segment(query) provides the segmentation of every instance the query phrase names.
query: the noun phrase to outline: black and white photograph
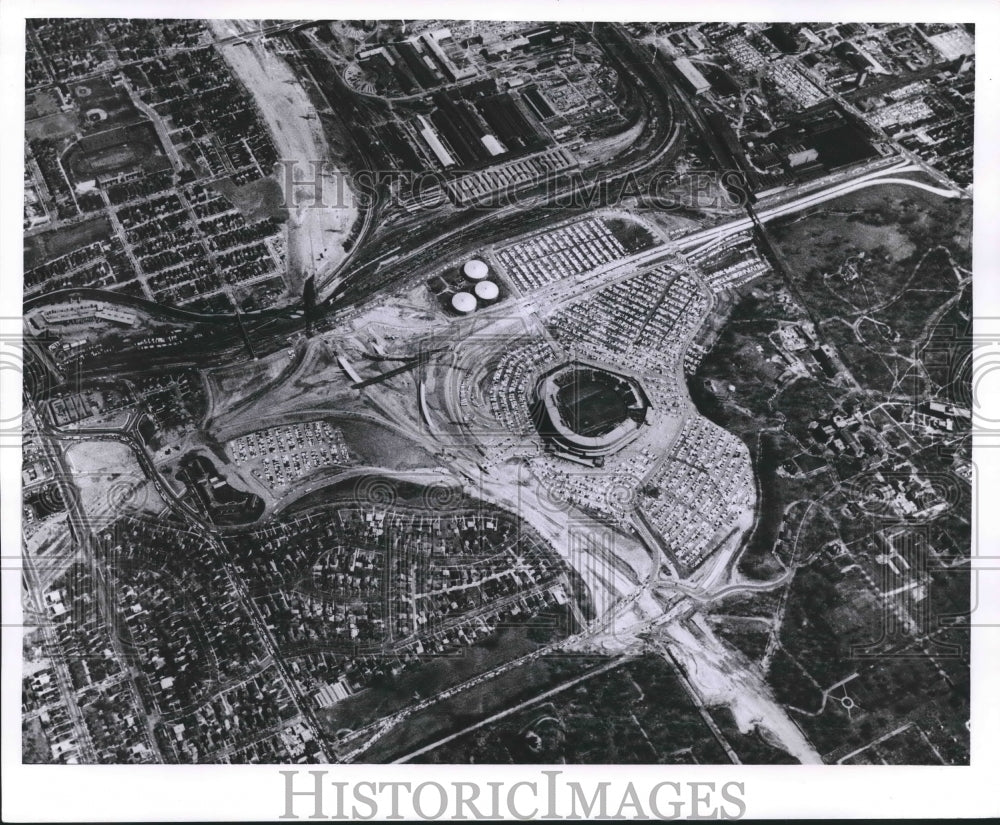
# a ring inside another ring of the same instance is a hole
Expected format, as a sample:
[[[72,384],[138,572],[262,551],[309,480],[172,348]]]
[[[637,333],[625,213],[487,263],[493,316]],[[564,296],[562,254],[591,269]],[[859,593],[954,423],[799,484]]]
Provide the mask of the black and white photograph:
[[[976,202],[976,282],[996,280],[996,214],[982,214],[978,172],[997,149],[977,106],[977,50],[989,22],[950,19],[970,5],[904,23],[905,6],[869,6],[871,21],[789,22],[767,5],[725,21],[668,6],[608,8],[594,21],[559,3],[508,21],[503,3],[481,18],[374,15],[364,4],[311,7],[328,18],[234,18],[236,5],[152,5],[44,15],[25,4],[3,22],[7,113],[3,293],[4,760],[60,781],[113,765],[152,781],[158,766],[188,766],[181,777],[237,774],[266,787],[264,818],[550,818],[743,818],[761,806],[754,777],[819,777],[830,794],[850,776],[889,786],[909,766],[990,773],[973,746],[974,729],[996,743],[996,712],[973,725],[972,697],[998,689],[978,638],[996,655],[997,535],[979,519],[990,507],[982,445],[997,447],[1000,333],[981,324],[1000,308],[973,296],[973,206]],[[865,816],[839,799],[830,811]],[[802,19],[835,12],[814,3]]]

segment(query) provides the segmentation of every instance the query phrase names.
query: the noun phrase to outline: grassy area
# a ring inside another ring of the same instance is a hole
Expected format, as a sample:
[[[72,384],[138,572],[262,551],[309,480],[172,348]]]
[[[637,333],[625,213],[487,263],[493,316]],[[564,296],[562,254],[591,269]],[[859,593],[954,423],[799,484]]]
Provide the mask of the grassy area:
[[[550,655],[539,658],[497,676],[409,718],[394,730],[393,736],[378,742],[366,755],[367,761],[380,762],[391,760],[458,731],[506,708],[514,706],[602,664],[605,660],[586,657],[570,657],[559,655]],[[449,745],[415,758],[416,763],[440,761],[439,752],[447,754]]]
[[[557,391],[556,400],[559,411],[571,430],[585,436],[599,436],[609,432],[626,418],[628,413],[623,394],[618,388],[619,380],[610,375],[592,370],[576,370],[568,382]]]
[[[273,178],[265,177],[237,187],[230,179],[221,179],[210,184],[236,207],[247,221],[252,223],[268,218],[274,218],[282,221],[287,220],[288,212],[284,204],[284,195],[281,184]]]
[[[321,720],[331,733],[341,729],[356,729],[385,716],[390,715],[422,699],[436,695],[446,689],[526,654],[555,639],[564,636],[568,624],[564,621],[549,622],[543,614],[527,624],[502,627],[482,643],[460,649],[449,655],[425,657],[418,665],[409,667],[395,677],[387,677],[320,713]],[[466,717],[441,716],[437,707],[410,720],[404,727],[405,735],[395,735],[381,747],[404,752],[425,739],[438,735],[450,725]],[[450,703],[452,709],[469,715],[477,703],[487,701],[484,697],[473,699],[477,692]],[[495,691],[496,696],[506,695]]]
[[[619,218],[606,218],[605,222],[612,233],[622,244],[625,249],[631,253],[651,247],[655,241],[648,229],[636,222]]]
[[[394,470],[401,470],[433,466],[437,463],[431,454],[408,439],[390,428],[371,422],[352,419],[338,420],[337,425],[342,429],[346,441],[359,455],[362,463]]]
[[[671,666],[658,656],[647,655],[580,683],[540,703],[465,735],[421,757],[420,761],[444,763],[627,764],[725,763],[726,757],[683,688]]]
[[[58,232],[50,232],[25,238],[24,255],[25,269],[32,269],[47,261],[98,241],[106,241],[110,239],[112,231],[109,221],[103,216],[92,220],[66,227],[60,228]]]
[[[718,635],[739,650],[751,661],[759,661],[766,650],[769,634],[763,623],[748,623],[744,625],[734,623],[733,625],[720,625],[716,631]]]
[[[73,152],[65,159],[72,177],[79,181],[107,173],[128,169],[139,165],[156,150],[151,144],[142,142],[131,142],[118,144],[89,151]]]
[[[74,116],[58,111],[50,113],[32,119],[30,112],[26,113],[25,136],[27,140],[43,139],[56,140],[72,136],[79,126]]]
[[[33,717],[22,723],[22,764],[49,764],[53,762],[50,747],[40,722],[37,717]]]

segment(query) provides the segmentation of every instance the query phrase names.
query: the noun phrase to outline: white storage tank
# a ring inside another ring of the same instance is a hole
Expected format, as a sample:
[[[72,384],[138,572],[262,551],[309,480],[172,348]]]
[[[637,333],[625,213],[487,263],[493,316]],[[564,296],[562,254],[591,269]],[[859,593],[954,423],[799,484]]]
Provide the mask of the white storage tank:
[[[478,281],[486,278],[489,272],[487,265],[482,261],[478,259],[471,259],[464,264],[463,269],[464,275],[471,280]]]
[[[494,281],[484,280],[477,283],[474,289],[475,295],[480,299],[484,301],[495,301],[499,295],[499,288]]]
[[[473,312],[477,307],[477,300],[470,292],[458,292],[452,298],[451,303],[453,308],[459,313],[466,314]]]

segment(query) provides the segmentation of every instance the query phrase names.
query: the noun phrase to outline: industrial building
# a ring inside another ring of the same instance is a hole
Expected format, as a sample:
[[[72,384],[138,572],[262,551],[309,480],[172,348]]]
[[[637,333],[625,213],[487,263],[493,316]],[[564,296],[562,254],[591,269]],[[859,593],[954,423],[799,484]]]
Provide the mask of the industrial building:
[[[418,115],[418,119],[421,125],[420,134],[430,148],[441,165],[446,168],[455,165],[455,160],[445,147],[431,124],[427,122],[423,115]]]
[[[673,64],[686,88],[690,91],[697,95],[703,94],[711,88],[711,84],[693,64],[688,58],[683,57],[674,60]]]

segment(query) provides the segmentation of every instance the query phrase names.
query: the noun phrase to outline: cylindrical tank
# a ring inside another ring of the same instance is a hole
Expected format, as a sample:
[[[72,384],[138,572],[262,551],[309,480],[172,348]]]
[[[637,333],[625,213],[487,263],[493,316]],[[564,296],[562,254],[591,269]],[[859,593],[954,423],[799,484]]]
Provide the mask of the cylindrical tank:
[[[475,295],[480,299],[484,301],[492,301],[496,300],[499,294],[499,288],[494,281],[484,280],[477,283],[474,289]]]
[[[464,275],[471,280],[479,281],[487,277],[488,273],[488,267],[483,261],[476,259],[471,259],[464,264],[463,269]]]
[[[469,292],[458,292],[452,298],[451,303],[453,308],[459,313],[466,314],[473,312],[477,307],[477,302],[475,297]]]

